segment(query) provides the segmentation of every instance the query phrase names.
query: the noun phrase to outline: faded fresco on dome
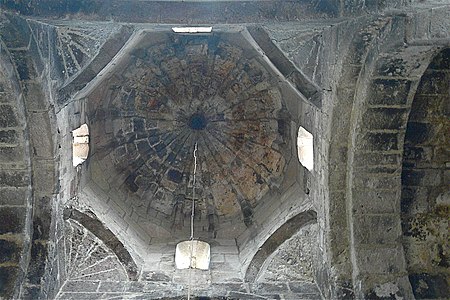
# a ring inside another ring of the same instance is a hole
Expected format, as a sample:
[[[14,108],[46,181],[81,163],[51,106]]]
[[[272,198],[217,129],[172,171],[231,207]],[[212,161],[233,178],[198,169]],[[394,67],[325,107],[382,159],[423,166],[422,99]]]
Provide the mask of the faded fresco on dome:
[[[286,159],[282,156],[281,145],[284,141],[279,132],[280,115],[283,109],[281,94],[276,82],[258,60],[248,55],[243,49],[217,36],[190,37],[172,35],[171,40],[145,47],[138,47],[131,51],[128,64],[109,78],[101,96],[108,105],[109,114],[115,122],[114,141],[115,148],[111,153],[117,172],[128,172],[129,176],[125,181],[127,189],[141,198],[147,208],[174,217],[174,226],[181,226],[189,213],[192,196],[193,151],[196,142],[198,146],[198,160],[196,198],[196,213],[203,216],[213,215],[223,218],[232,218],[241,215],[248,226],[251,222],[250,217],[252,210],[267,192],[281,181]]]

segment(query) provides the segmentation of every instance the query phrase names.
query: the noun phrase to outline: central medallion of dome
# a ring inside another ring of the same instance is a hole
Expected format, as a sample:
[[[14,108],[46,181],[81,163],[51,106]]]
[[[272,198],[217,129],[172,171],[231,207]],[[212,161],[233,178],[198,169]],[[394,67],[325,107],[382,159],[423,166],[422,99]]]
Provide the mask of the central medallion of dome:
[[[206,128],[207,124],[207,120],[204,114],[202,113],[193,113],[189,119],[188,124],[191,129],[196,130],[202,130]]]

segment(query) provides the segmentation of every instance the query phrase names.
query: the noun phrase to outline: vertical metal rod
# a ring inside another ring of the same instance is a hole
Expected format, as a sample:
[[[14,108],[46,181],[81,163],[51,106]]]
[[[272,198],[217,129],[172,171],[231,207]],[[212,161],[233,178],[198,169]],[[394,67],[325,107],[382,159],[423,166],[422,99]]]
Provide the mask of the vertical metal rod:
[[[193,154],[194,160],[193,181],[192,201],[191,214],[191,222],[190,227],[191,225],[190,248],[190,260],[189,271],[188,292],[188,298],[186,299],[190,300],[191,290],[191,281],[192,265],[193,251],[194,243],[193,245],[194,235],[194,227],[195,205],[195,190],[196,182],[197,160],[197,143],[196,141]]]
[[[197,162],[197,141],[195,144],[194,152],[193,157],[194,155],[194,162],[193,181],[193,192],[192,199],[191,218],[191,233],[190,240],[193,240],[194,238],[194,226],[195,206],[195,190],[196,182]]]

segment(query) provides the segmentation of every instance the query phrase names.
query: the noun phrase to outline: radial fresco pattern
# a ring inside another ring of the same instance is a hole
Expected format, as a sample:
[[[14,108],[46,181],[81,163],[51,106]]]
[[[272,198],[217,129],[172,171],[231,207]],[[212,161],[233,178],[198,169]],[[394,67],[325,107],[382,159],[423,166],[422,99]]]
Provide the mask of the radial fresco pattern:
[[[137,48],[132,52],[129,64],[117,75],[109,80],[108,102],[121,126],[115,126],[114,137],[116,146],[112,153],[117,171],[128,174],[125,183],[128,190],[139,195],[146,204],[147,210],[154,210],[172,218],[175,226],[183,226],[183,221],[190,212],[190,202],[192,198],[193,149],[196,142],[198,146],[197,184],[195,200],[197,214],[225,219],[241,215],[246,223],[251,223],[252,210],[260,199],[275,185],[279,184],[286,160],[280,150],[283,139],[278,132],[286,120],[280,120],[281,113],[284,109],[277,83],[257,60],[245,54],[244,50],[227,42],[216,36],[201,37],[173,36],[170,43],[165,42],[146,48]]]

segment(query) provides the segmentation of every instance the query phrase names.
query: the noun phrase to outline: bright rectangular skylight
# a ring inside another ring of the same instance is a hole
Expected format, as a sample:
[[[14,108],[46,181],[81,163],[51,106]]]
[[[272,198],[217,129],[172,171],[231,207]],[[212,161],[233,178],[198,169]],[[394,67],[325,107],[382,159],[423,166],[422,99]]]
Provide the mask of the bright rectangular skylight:
[[[212,31],[212,27],[173,27],[172,30],[176,33],[211,33]]]

